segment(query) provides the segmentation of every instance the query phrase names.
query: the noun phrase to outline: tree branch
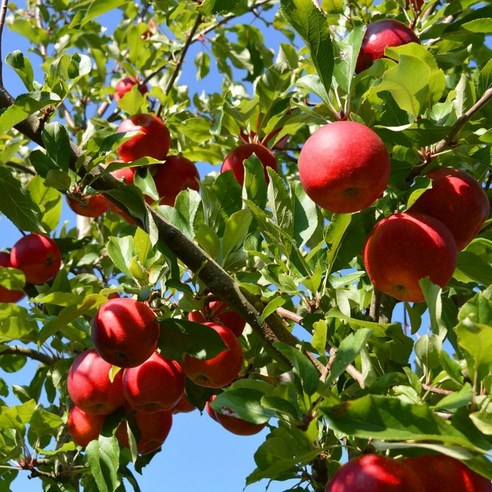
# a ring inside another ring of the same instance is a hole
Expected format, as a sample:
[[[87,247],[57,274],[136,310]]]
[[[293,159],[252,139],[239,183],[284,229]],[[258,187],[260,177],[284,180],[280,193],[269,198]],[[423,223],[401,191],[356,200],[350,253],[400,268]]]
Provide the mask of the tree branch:
[[[0,351],[0,357],[4,355],[20,355],[25,356],[31,359],[36,360],[48,366],[52,365],[57,361],[53,357],[38,351],[25,346],[11,345],[13,346],[5,346],[3,345]]]

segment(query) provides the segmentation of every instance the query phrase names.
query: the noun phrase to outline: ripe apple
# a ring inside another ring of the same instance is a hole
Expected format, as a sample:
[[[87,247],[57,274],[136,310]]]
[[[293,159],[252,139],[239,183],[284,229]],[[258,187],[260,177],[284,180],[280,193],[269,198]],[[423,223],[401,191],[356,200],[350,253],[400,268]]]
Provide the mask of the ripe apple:
[[[215,300],[207,301],[206,299],[202,311],[193,311],[188,314],[188,320],[200,323],[206,322],[208,321],[222,324],[226,326],[238,337],[241,335],[244,329],[246,322],[238,313],[230,309],[226,303],[220,300]]]
[[[5,287],[0,286],[0,303],[15,303],[21,300],[27,294],[22,290],[11,290]],[[5,252],[0,252],[0,267],[8,267],[12,268],[11,258],[9,253]]]
[[[253,435],[258,433],[264,428],[266,424],[255,424],[247,421],[239,417],[239,415],[235,411],[228,407],[223,406],[219,411],[214,410],[209,404],[215,399],[217,395],[212,395],[210,399],[205,404],[205,409],[211,418],[223,426],[226,430],[237,435]]]
[[[73,440],[76,444],[84,448],[93,440],[98,438],[101,431],[106,416],[97,414],[89,414],[77,406],[74,405],[70,407],[68,414],[67,429]]]
[[[11,251],[10,258],[13,267],[22,270],[25,275],[27,283],[36,284],[42,284],[53,279],[60,269],[61,263],[61,252],[56,242],[48,236],[37,233],[32,233],[23,237],[15,243]]]
[[[363,250],[363,259],[369,277],[375,288],[402,301],[413,302],[422,302],[424,297],[418,281],[422,278],[429,277],[432,282],[444,287],[450,279],[455,269],[457,256],[456,247],[452,234],[441,222],[433,217],[422,214],[396,213],[383,219],[377,223],[367,237]]]
[[[325,492],[425,492],[423,485],[416,473],[402,462],[381,455],[371,454],[367,454],[351,460],[338,469],[328,482],[325,488]]]
[[[266,169],[268,166],[277,171],[278,165],[275,155],[266,147],[258,143],[243,143],[238,146],[227,155],[221,167],[221,173],[229,171],[232,171],[236,181],[242,186],[244,181],[244,167],[243,162],[254,154],[256,155],[263,165],[265,178],[268,182],[269,178]]]
[[[243,359],[243,355],[241,346],[236,336],[230,329],[218,323],[206,322],[204,325],[208,326],[217,332],[222,339],[226,347],[223,351],[211,358],[207,359],[199,359],[186,354],[181,364],[185,375],[196,384],[200,386],[215,388],[219,388],[227,386],[235,380],[238,376],[242,367]]]
[[[160,326],[152,309],[145,303],[129,298],[116,298],[108,300],[100,306],[92,321],[91,328],[91,334],[94,345],[101,357],[109,363],[123,368],[138,366],[151,356],[156,349],[160,332]]]
[[[108,200],[101,194],[83,194],[85,195],[71,196],[67,196],[67,202],[69,206],[76,214],[87,217],[94,218],[101,216],[108,210]]]
[[[163,160],[166,156],[169,150],[170,144],[170,133],[164,122],[157,116],[150,114],[138,114],[122,121],[117,130],[117,132],[123,133],[128,132],[139,132],[133,136],[118,147],[117,151],[122,160],[126,162],[132,162],[138,159],[146,156],[159,160]]]
[[[150,413],[139,411],[134,411],[124,420],[120,423],[116,431],[116,436],[121,445],[128,448],[130,447],[127,426],[127,422],[133,422],[136,427],[134,432],[137,442],[137,450],[139,454],[148,454],[160,448],[165,441],[171,429],[173,416],[172,411],[158,411]]]
[[[104,360],[95,349],[88,349],[78,355],[74,360],[71,366],[68,374],[67,385],[68,393],[74,405],[88,413],[92,414],[107,415],[123,405],[125,402],[122,385],[122,371],[117,372],[113,380],[110,380],[110,372],[112,365]]]
[[[439,454],[433,455],[428,454],[415,457],[404,458],[404,463],[414,471],[418,475],[424,486],[424,492],[431,492],[441,491],[451,492],[492,492],[492,485],[491,481],[473,471],[462,462],[449,456]]]
[[[427,175],[432,181],[432,188],[426,190],[410,208],[409,212],[428,214],[440,220],[451,232],[455,238],[458,251],[462,250],[477,234],[490,213],[490,204],[486,193],[477,180],[469,174],[461,170],[450,168],[441,168],[431,172]]]
[[[188,399],[187,398],[186,393],[184,393],[178,402],[173,408],[172,410],[174,414],[179,413],[188,413],[192,411],[196,410],[196,406],[190,403]]]
[[[125,369],[123,375],[123,391],[126,399],[133,409],[149,412],[172,409],[177,404],[184,394],[185,382],[185,376],[179,364],[175,361],[166,358],[157,352],[154,352],[148,359],[138,366]]]
[[[115,89],[114,100],[117,101],[123,97],[127,92],[131,91],[134,86],[139,85],[138,89],[142,95],[148,92],[148,88],[145,84],[141,85],[139,81],[136,77],[132,76],[126,76],[118,81],[115,85]]]
[[[155,170],[153,177],[160,200],[159,205],[165,205],[174,206],[177,195],[184,189],[189,188],[199,191],[199,182],[200,176],[194,163],[188,159],[182,156],[175,155],[167,157],[164,162],[153,167]]]
[[[384,52],[387,47],[397,47],[412,42],[421,43],[414,31],[401,22],[391,19],[386,19],[374,22],[367,25],[366,30],[359,53],[356,65],[356,74],[370,67],[376,59],[384,58]]]
[[[350,213],[359,211],[371,205],[384,191],[389,179],[391,168],[390,158],[383,142],[374,131],[361,123],[350,121],[336,121],[320,128],[307,139],[302,148],[298,160],[300,181],[308,196],[321,207],[335,213]]]

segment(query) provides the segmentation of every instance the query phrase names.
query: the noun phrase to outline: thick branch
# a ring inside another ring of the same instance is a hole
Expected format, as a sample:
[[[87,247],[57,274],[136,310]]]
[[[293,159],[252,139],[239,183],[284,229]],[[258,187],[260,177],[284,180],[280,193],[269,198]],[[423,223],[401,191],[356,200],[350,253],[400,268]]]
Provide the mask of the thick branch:
[[[55,359],[48,355],[38,351],[25,346],[12,345],[5,348],[2,345],[2,349],[0,352],[0,357],[4,355],[22,355],[34,360],[36,360],[44,364],[49,366],[55,364]]]

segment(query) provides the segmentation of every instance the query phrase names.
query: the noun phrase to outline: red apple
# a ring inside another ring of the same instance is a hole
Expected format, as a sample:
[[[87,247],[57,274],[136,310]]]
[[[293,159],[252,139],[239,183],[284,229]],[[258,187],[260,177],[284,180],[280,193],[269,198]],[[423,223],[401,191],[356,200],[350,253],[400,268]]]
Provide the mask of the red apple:
[[[375,288],[402,301],[413,302],[422,302],[424,297],[418,281],[428,276],[432,282],[444,288],[455,270],[457,254],[454,239],[450,231],[438,220],[433,217],[422,214],[397,213],[383,219],[375,225],[366,240],[363,251],[364,263],[369,277]]]
[[[492,485],[491,481],[473,471],[462,462],[446,455],[422,455],[417,457],[405,458],[404,463],[412,469],[418,475],[424,486],[424,492],[430,492],[444,491],[447,492],[492,492]]]
[[[81,409],[88,413],[93,414],[106,415],[114,411],[125,403],[122,385],[122,371],[117,372],[113,380],[110,379],[110,372],[112,365],[104,360],[95,349],[88,349],[78,355],[73,362],[68,373],[67,385],[68,393],[73,403]]]
[[[373,454],[367,454],[351,460],[338,469],[328,482],[325,488],[325,492],[426,492],[417,474],[402,462],[384,456]]]
[[[91,335],[95,347],[103,359],[112,364],[122,368],[138,366],[151,356],[156,349],[160,332],[160,326],[152,309],[145,303],[129,298],[110,299],[100,306],[92,321]]]
[[[387,47],[395,47],[413,42],[421,43],[414,31],[401,22],[391,19],[385,19],[367,25],[356,65],[356,74],[370,67],[376,59],[384,58],[384,52]]]
[[[235,380],[238,376],[242,367],[243,359],[243,355],[241,346],[237,338],[230,329],[220,324],[208,322],[203,324],[210,327],[220,335],[224,343],[227,348],[222,351],[213,357],[208,359],[199,359],[187,354],[181,363],[183,370],[188,378],[198,385],[206,387],[219,388],[227,386]]]
[[[89,414],[77,406],[73,405],[68,411],[67,429],[73,440],[76,444],[84,448],[93,440],[98,438],[101,431],[106,416],[97,414]]]
[[[67,202],[69,206],[76,214],[87,217],[94,218],[101,216],[108,210],[108,200],[101,194],[85,194],[83,195],[79,195],[67,196]]]
[[[0,303],[15,303],[21,300],[27,294],[22,290],[11,290],[5,287],[0,286]],[[0,267],[8,267],[12,268],[11,258],[9,253],[5,252],[0,252]]]
[[[477,180],[469,174],[461,170],[450,168],[441,168],[431,172],[427,175],[432,181],[432,187],[424,192],[409,209],[410,212],[428,214],[440,220],[451,232],[455,238],[458,251],[462,250],[478,233],[490,213],[490,204],[486,193]]]
[[[383,193],[388,183],[391,169],[390,158],[383,142],[374,131],[361,123],[350,121],[336,121],[322,127],[313,133],[303,145],[298,160],[300,181],[308,196],[321,207],[335,213],[350,213],[359,211],[368,207]]]
[[[32,233],[23,237],[15,243],[11,251],[10,258],[13,267],[22,270],[25,275],[27,283],[36,284],[42,284],[53,279],[60,269],[61,263],[61,252],[56,242],[48,236],[36,233]]]
[[[214,410],[209,404],[215,399],[217,395],[212,395],[210,399],[204,404],[207,412],[211,418],[223,426],[228,431],[237,435],[253,435],[258,433],[264,428],[266,424],[257,424],[251,423],[239,417],[239,415],[233,410],[228,407],[223,406],[219,411]]]
[[[163,160],[166,156],[169,150],[170,144],[170,134],[168,129],[164,122],[157,116],[150,114],[138,114],[122,121],[117,130],[119,133],[134,132],[139,132],[133,136],[118,147],[117,151],[122,160],[126,162],[132,162],[138,159],[146,156],[159,160]]]
[[[172,410],[174,414],[179,413],[188,413],[197,409],[196,408],[193,404],[191,404],[187,398],[186,394],[184,393],[178,402],[173,408]]]
[[[236,181],[242,186],[244,181],[244,167],[243,162],[254,154],[255,154],[264,166],[265,178],[268,182],[269,178],[266,169],[268,166],[277,171],[278,167],[277,159],[271,151],[266,147],[258,143],[244,143],[232,150],[226,157],[221,168],[221,173],[229,171],[232,171]]]
[[[123,97],[127,92],[131,91],[134,86],[139,85],[138,89],[142,95],[148,92],[148,88],[145,84],[141,85],[139,81],[136,77],[132,76],[128,76],[119,80],[115,85],[115,89],[114,100],[117,101]]]
[[[244,329],[246,322],[238,313],[229,308],[225,302],[218,300],[209,301],[205,300],[204,306],[201,312],[195,311],[188,313],[188,319],[198,323],[202,323],[207,321],[219,323],[226,326],[238,337],[241,335]]]
[[[139,454],[147,454],[159,449],[165,441],[171,429],[173,416],[172,411],[160,411],[149,413],[147,412],[135,411],[128,418],[132,419],[137,428],[135,432],[137,440],[137,450]],[[123,420],[118,427],[116,431],[116,436],[122,446],[130,448],[127,426],[127,420]]]
[[[165,205],[174,206],[177,195],[183,190],[189,188],[199,191],[199,174],[194,163],[185,157],[176,155],[167,157],[164,162],[153,167],[155,170],[153,177],[159,197],[159,205]]]
[[[125,369],[123,375],[123,389],[125,397],[132,408],[143,411],[151,412],[163,410],[168,410],[174,408],[184,394],[185,382],[185,376],[179,364],[162,356],[158,352],[154,352],[148,359],[138,366]]]

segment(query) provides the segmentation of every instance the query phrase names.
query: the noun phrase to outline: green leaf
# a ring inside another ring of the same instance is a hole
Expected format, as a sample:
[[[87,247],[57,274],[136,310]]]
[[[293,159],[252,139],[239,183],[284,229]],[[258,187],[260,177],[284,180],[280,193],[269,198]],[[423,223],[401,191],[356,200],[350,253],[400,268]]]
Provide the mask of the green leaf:
[[[51,231],[55,229],[59,223],[62,211],[62,195],[56,189],[46,186],[41,176],[34,176],[29,182],[26,187],[34,203],[38,205],[41,211],[41,214],[39,220],[46,230]]]
[[[318,74],[327,93],[329,93],[331,88],[334,59],[329,24],[324,14],[320,9],[315,1],[311,0],[281,0],[280,4],[282,13],[289,23],[299,34],[302,37],[310,51],[313,62]]]
[[[327,339],[328,325],[325,320],[320,320],[313,323],[313,334],[312,338],[311,343],[319,355],[325,355],[327,346]]]
[[[409,43],[398,47],[386,49],[385,54],[398,62],[392,67],[385,71],[379,84],[369,90],[373,93],[379,93],[383,91],[389,91],[400,108],[412,115],[415,119],[439,101],[445,88],[445,79],[444,74],[427,48],[416,43]]]
[[[24,84],[29,91],[33,91],[34,72],[30,60],[24,56],[22,52],[18,50],[15,50],[7,55],[6,60],[7,64],[13,68]]]
[[[246,12],[248,8],[247,0],[240,0],[233,2],[228,1],[230,0],[206,0],[200,5],[199,10],[203,16],[209,16],[220,13],[223,14],[229,13],[239,15]]]
[[[286,300],[283,297],[277,296],[270,301],[268,303],[263,310],[260,316],[259,321],[261,324],[271,315],[280,307],[285,304]]]
[[[437,335],[433,334],[429,335],[425,334],[416,341],[415,346],[416,357],[419,359],[422,365],[430,369],[437,369],[441,364],[440,353],[442,349],[441,341]]]
[[[194,231],[193,224],[201,202],[200,194],[192,189],[181,192],[177,197],[176,202],[174,207],[166,206],[159,206],[158,209],[161,215],[192,240],[194,237]]]
[[[120,484],[118,472],[119,462],[119,444],[115,436],[108,437],[100,435],[98,439],[93,440],[86,446],[87,458],[91,473],[98,487],[98,490],[102,492],[114,492]]]
[[[439,401],[435,406],[436,409],[445,409],[450,411],[454,410],[458,408],[465,407],[471,404],[473,400],[474,395],[473,389],[469,383],[465,383],[460,390],[455,393],[446,396]],[[469,416],[473,421],[472,415]]]
[[[492,413],[484,411],[479,412],[471,413],[470,418],[478,429],[485,435],[492,435]]]
[[[0,114],[0,134],[5,133],[16,125],[24,121],[27,117],[44,108],[50,105],[58,103],[60,99],[57,95],[52,93],[35,91],[28,94],[20,94],[15,100],[13,105],[9,107]]]
[[[325,240],[328,249],[326,273],[330,274],[337,256],[339,250],[342,244],[342,241],[347,230],[352,220],[352,214],[335,214],[325,232]]]
[[[66,172],[69,170],[70,162],[72,153],[70,143],[70,138],[65,127],[58,122],[53,122],[45,125],[41,134],[44,145],[48,155],[58,166],[62,170]]]
[[[114,264],[119,270],[128,276],[133,277],[128,267],[134,254],[134,249],[133,238],[129,235],[124,237],[111,237],[106,246],[106,250],[110,258]]]
[[[372,330],[365,328],[361,328],[343,339],[338,348],[328,377],[325,383],[326,387],[330,387],[353,361],[365,346],[372,333]]]
[[[232,214],[226,223],[224,233],[222,240],[222,256],[224,261],[232,251],[238,248],[242,244],[248,233],[252,220],[252,215],[250,210],[246,209],[242,209]]]
[[[35,232],[46,232],[41,229],[38,218],[42,215],[41,211],[37,204],[32,200],[31,196],[22,186],[22,185],[7,168],[0,166],[0,211],[16,225],[20,230]]]
[[[442,304],[441,295],[442,289],[437,285],[432,283],[428,277],[419,280],[419,284],[421,288],[429,310],[431,329],[433,333],[442,337],[445,335],[446,331],[445,325],[442,319]]]
[[[321,219],[319,209],[313,201],[309,198],[300,182],[295,182],[290,184],[294,193],[293,200],[293,237],[300,249],[309,242],[321,228]]]
[[[457,336],[459,346],[465,350],[469,357],[467,359],[470,371],[480,373],[481,377],[485,377],[492,369],[492,325],[475,323],[469,318],[466,318],[455,327],[455,332]]]
[[[166,357],[177,360],[182,359],[185,354],[189,354],[194,357],[200,359],[208,359],[213,357],[222,351],[226,348],[222,339],[218,333],[210,327],[203,324],[175,318],[167,318],[161,321],[161,327],[159,344],[162,354]]]

